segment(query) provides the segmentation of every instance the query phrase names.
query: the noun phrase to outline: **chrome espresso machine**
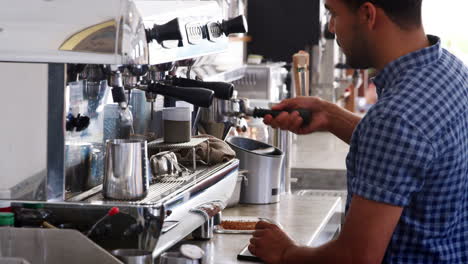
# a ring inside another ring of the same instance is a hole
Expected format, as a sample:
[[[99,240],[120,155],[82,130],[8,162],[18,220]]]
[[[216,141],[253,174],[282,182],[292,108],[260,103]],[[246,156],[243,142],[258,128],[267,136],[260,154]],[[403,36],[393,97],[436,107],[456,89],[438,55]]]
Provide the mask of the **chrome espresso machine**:
[[[189,174],[176,180],[151,182],[146,198],[130,201],[105,199],[102,193],[105,147],[105,141],[121,138],[145,138],[149,141],[162,138],[161,115],[163,107],[183,102],[194,106],[195,113],[211,108],[214,100],[231,100],[234,88],[230,83],[200,81],[177,75],[181,68],[188,72],[197,58],[223,52],[228,48],[228,34],[247,32],[244,16],[225,18],[217,1],[80,0],[52,1],[23,0],[11,2],[0,9],[0,74],[3,97],[0,136],[0,199],[15,204],[40,204],[52,212],[53,222],[61,227],[80,230],[105,249],[126,248],[148,250],[157,256],[193,232],[203,239],[209,238],[214,217],[224,208],[236,184],[239,161],[235,159],[224,163],[199,166]],[[113,207],[119,208],[120,214],[107,218],[91,231],[92,226]],[[194,113],[194,125],[198,121]]]

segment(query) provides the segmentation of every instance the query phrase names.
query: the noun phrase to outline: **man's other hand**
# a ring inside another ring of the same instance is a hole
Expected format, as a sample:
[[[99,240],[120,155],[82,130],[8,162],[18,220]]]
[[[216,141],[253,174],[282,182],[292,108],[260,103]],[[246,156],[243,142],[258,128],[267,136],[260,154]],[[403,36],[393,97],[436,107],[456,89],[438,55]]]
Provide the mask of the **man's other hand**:
[[[280,114],[275,118],[270,115],[266,115],[264,118],[264,123],[273,127],[274,128],[279,128],[283,130],[288,130],[297,134],[306,134],[318,131],[328,130],[328,123],[329,125],[328,115],[326,108],[329,103],[317,97],[298,97],[284,100],[280,103],[272,107],[272,110],[282,110],[305,109],[311,111],[311,120],[309,124],[305,125],[302,119],[297,111],[291,112],[293,113],[284,112]]]
[[[286,251],[292,248],[297,246],[292,239],[276,225],[272,224],[262,221],[261,221],[256,224],[256,230],[253,234],[253,236],[250,240],[250,244],[248,248],[250,252],[260,258],[265,262],[269,264],[278,264],[282,263],[282,258]]]

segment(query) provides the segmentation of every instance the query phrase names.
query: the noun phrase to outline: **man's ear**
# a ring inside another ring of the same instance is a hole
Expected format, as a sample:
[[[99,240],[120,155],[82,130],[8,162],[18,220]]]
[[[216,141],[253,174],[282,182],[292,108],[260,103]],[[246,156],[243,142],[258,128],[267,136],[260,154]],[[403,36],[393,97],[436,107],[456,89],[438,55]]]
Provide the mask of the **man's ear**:
[[[375,5],[369,2],[366,2],[360,7],[358,12],[359,18],[361,23],[366,26],[369,30],[373,30],[375,28],[377,21],[377,9]]]

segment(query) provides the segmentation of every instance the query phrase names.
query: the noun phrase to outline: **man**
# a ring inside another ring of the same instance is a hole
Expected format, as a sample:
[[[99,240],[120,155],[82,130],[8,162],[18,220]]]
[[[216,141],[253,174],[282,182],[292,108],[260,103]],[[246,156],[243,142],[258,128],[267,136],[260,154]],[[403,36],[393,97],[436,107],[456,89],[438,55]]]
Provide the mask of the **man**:
[[[317,131],[329,131],[351,145],[347,160],[348,197],[345,223],[338,238],[316,249],[297,245],[275,225],[259,222],[248,249],[268,263],[298,264],[303,263],[452,263],[468,263],[468,69],[462,62],[440,47],[440,40],[433,36],[426,36],[421,23],[421,0],[325,0],[325,5],[331,15],[328,29],[336,35],[337,40],[346,55],[348,64],[355,68],[376,67],[378,74],[375,79],[379,100],[363,119],[332,104],[313,97],[303,97],[286,100],[275,106],[275,110],[306,108],[313,113],[311,125],[303,126],[297,111],[290,114],[285,112],[275,118],[266,115],[264,122],[276,128],[287,129],[300,135]]]

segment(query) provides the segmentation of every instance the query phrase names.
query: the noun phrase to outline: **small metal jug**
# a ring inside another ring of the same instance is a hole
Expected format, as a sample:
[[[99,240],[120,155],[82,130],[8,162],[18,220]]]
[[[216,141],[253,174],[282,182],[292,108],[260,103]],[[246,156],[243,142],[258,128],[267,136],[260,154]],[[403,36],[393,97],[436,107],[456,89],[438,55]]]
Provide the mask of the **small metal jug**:
[[[141,200],[147,196],[149,185],[149,176],[150,178],[147,149],[147,142],[144,140],[115,139],[106,141],[106,148],[104,172],[103,193],[104,197],[108,199],[123,200]]]

